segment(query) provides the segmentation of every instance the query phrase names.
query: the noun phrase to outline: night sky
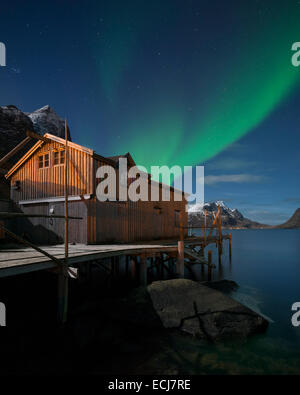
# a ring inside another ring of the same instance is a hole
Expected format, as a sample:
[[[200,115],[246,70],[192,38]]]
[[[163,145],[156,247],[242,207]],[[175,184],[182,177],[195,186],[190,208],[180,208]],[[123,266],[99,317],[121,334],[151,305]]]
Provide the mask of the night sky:
[[[296,0],[281,1],[275,0],[210,0],[94,1],[53,1],[2,1],[0,17],[0,41],[5,43],[7,48],[7,67],[0,67],[0,105],[14,104],[27,113],[48,104],[62,117],[67,117],[74,142],[93,148],[101,155],[114,155],[130,152],[138,165],[191,165],[204,164],[206,177],[205,200],[223,200],[230,206],[238,209],[251,219],[271,224],[285,221],[300,204],[299,168],[300,156],[300,68],[291,66],[292,43],[300,40],[300,2]]]

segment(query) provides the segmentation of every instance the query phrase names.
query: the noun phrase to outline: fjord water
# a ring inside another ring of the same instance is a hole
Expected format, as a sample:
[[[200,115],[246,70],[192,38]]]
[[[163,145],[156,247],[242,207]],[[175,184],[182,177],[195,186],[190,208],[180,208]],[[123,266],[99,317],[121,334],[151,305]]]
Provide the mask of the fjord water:
[[[218,270],[217,249],[213,246],[206,247],[213,250],[213,259],[217,267],[214,272],[214,280],[223,279],[233,280],[238,283],[239,287],[231,296],[251,308],[269,318],[270,324],[266,333],[262,335],[257,335],[244,342],[236,342],[214,345],[203,345],[198,341],[187,336],[173,336],[165,350],[168,357],[168,364],[182,373],[197,374],[208,374],[212,373],[229,374],[300,374],[300,327],[293,327],[291,323],[292,312],[291,307],[294,302],[300,302],[300,230],[289,230],[271,229],[269,230],[232,230],[232,264],[228,258],[228,240],[224,241],[224,253],[221,266]],[[201,267],[196,268],[197,279],[201,280]]]

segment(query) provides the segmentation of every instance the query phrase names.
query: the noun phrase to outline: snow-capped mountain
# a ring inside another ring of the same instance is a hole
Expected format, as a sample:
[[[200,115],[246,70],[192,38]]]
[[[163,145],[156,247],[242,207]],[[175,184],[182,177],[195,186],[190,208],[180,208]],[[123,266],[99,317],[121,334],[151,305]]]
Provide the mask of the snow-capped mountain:
[[[192,226],[204,226],[205,209],[207,213],[207,224],[209,225],[213,222],[214,216],[218,209],[219,206],[221,211],[222,225],[225,227],[248,228],[259,228],[267,226],[250,220],[246,218],[236,209],[232,209],[227,206],[223,201],[217,201],[208,203],[191,205],[189,209],[189,224]]]
[[[31,119],[35,132],[42,135],[45,133],[49,133],[63,138],[65,137],[65,123],[63,119],[59,116],[57,114],[49,105],[47,105],[31,113],[27,114],[30,119]],[[68,127],[68,138],[70,141],[70,132]]]

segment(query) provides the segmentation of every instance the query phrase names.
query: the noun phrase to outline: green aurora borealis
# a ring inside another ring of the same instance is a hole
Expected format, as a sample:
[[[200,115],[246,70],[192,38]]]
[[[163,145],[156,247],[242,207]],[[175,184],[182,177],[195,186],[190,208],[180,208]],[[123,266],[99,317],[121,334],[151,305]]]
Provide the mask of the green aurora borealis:
[[[164,6],[158,9],[158,1],[151,5],[141,2],[129,2],[118,7],[118,13],[114,12],[114,5],[107,6],[104,12],[109,29],[105,29],[104,39],[95,45],[93,50],[98,60],[100,89],[106,100],[106,117],[112,119],[111,142],[111,151],[118,153],[130,152],[138,164],[148,167],[152,165],[195,165],[207,161],[254,129],[272,113],[299,84],[300,70],[291,65],[291,47],[293,42],[300,41],[300,6],[295,2],[291,2],[283,9],[276,2],[256,1],[236,2],[234,7],[229,10],[219,2],[198,2],[203,5],[186,11],[186,5],[179,1],[163,1]],[[123,119],[114,119],[114,113],[124,113]]]

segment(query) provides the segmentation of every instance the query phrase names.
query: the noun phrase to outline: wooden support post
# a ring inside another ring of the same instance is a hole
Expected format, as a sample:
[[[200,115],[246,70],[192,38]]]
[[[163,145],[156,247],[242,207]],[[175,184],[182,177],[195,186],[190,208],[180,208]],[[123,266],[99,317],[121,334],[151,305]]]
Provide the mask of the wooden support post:
[[[147,286],[147,259],[145,255],[141,255],[140,258],[140,268],[139,273],[140,281],[140,285],[145,286]]]
[[[111,284],[113,284],[115,273],[115,269],[114,258],[113,256],[109,258],[110,262],[110,276]]]
[[[65,258],[59,274],[58,289],[58,319],[61,324],[65,324],[67,319],[68,305],[68,274],[67,270],[68,266],[68,145],[67,126],[67,122],[65,119],[65,155],[64,178],[64,183],[65,205]]]
[[[180,278],[184,278],[184,237],[183,218],[183,214],[181,210],[180,212],[180,239],[178,242],[178,254],[176,267],[176,271]]]
[[[205,208],[205,215],[204,230],[204,247],[206,244],[206,235],[207,229],[206,231],[207,223],[207,211]]]
[[[13,156],[28,143],[31,141],[31,137],[27,137],[23,140],[14,148],[3,157],[0,160],[0,167],[4,164]]]
[[[221,265],[222,247],[222,234],[221,221],[221,217],[220,206],[218,207],[219,215],[217,225],[217,230],[218,230],[217,234],[217,238],[218,254],[218,261],[219,265]]]
[[[204,256],[204,245],[201,245],[199,253],[203,258]]]
[[[120,261],[119,256],[116,256],[115,259],[115,273],[116,277],[119,277],[120,273]]]
[[[169,269],[169,273],[173,274],[172,275],[174,274],[173,259],[174,258],[169,257],[168,264]]]
[[[208,281],[211,281],[211,277],[212,263],[212,252],[210,249],[208,252]]]
[[[215,217],[213,222],[210,228],[210,229],[207,239],[209,239],[211,237],[213,229],[214,229],[214,227],[217,223],[218,217],[220,213],[220,207],[218,207],[218,210]]]
[[[126,256],[125,260],[126,258],[125,269],[125,274],[126,278],[128,278],[129,270],[129,257],[127,254]]]
[[[132,257],[130,261],[131,263],[131,276],[133,280],[136,280],[137,269],[136,264],[136,258],[134,257]]]
[[[232,259],[231,242],[232,240],[232,236],[230,233],[229,236],[229,256],[230,264]]]
[[[164,276],[164,272],[163,261],[161,258],[161,257],[162,256],[158,257],[159,269],[159,276],[160,280],[163,280]]]
[[[222,253],[223,247],[223,243],[222,245],[223,242],[222,229],[222,220],[221,215],[220,213],[219,220],[219,240],[221,255]]]

